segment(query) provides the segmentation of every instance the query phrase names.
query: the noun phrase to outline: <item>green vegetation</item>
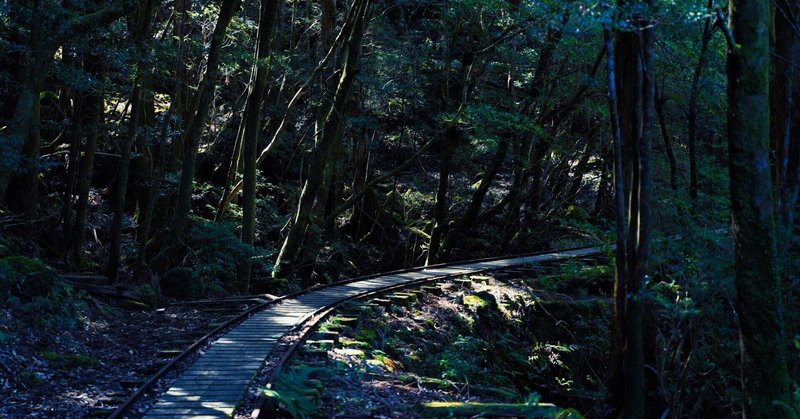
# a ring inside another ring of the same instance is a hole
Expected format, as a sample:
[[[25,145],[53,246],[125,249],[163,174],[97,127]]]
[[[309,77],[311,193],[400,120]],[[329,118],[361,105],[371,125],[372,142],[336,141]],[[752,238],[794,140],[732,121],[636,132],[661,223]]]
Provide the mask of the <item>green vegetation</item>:
[[[107,293],[137,291],[147,304],[238,294],[280,294],[346,277],[432,263],[589,245],[607,246],[612,263],[572,262],[515,284],[526,293],[484,294],[476,281],[461,282],[459,309],[394,330],[373,321],[352,337],[370,361],[372,349],[405,368],[428,367],[437,379],[464,380],[499,371],[516,370],[511,387],[526,394],[540,379],[563,387],[604,383],[609,416],[637,417],[686,416],[780,416],[797,401],[800,354],[793,346],[800,331],[800,237],[796,212],[800,195],[799,2],[682,0],[557,1],[441,0],[257,1],[49,0],[0,2],[0,297],[3,319],[45,335],[80,326],[86,298],[59,279],[59,275],[95,277]],[[418,295],[398,292],[380,302],[396,317],[421,307]],[[592,360],[594,373],[564,368],[583,357]],[[340,319],[323,328],[343,331],[360,325]],[[582,334],[591,344],[572,347],[571,334]],[[556,318],[571,326],[544,327]]]
[[[39,354],[49,364],[51,368],[60,369],[88,368],[99,364],[99,360],[89,356],[77,354],[62,354],[46,351]]]
[[[82,295],[58,277],[57,273],[38,259],[33,259],[22,256],[7,256],[0,259],[0,307],[8,309],[18,314],[13,317],[24,323],[52,331],[75,328],[80,322],[87,308]]]

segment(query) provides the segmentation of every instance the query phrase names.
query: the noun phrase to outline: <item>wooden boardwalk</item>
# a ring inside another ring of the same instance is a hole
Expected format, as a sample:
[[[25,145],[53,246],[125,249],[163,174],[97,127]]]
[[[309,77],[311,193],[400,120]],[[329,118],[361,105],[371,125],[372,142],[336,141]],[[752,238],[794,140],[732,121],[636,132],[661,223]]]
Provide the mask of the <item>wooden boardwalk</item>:
[[[244,396],[249,385],[261,368],[265,359],[276,346],[278,339],[312,313],[333,303],[368,292],[413,281],[464,275],[511,268],[538,263],[592,256],[602,253],[600,248],[585,248],[528,256],[495,260],[459,263],[429,269],[385,275],[309,292],[270,307],[253,315],[213,343],[183,375],[172,383],[171,387],[146,414],[145,418],[182,417],[207,418],[221,418],[231,416],[237,404]]]

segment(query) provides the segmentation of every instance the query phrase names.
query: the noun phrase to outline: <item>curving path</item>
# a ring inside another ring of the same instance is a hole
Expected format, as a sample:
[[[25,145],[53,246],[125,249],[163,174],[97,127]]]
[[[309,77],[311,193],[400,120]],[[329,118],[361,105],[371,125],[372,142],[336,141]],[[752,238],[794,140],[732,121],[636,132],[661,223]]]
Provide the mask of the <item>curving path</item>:
[[[278,339],[291,329],[301,324],[313,314],[343,300],[408,283],[418,283],[484,272],[501,270],[545,262],[598,255],[604,251],[600,248],[593,247],[552,252],[526,256],[456,263],[377,276],[313,290],[270,306],[253,315],[213,343],[183,375],[172,383],[171,387],[146,414],[146,418],[180,417],[213,418],[230,417],[237,404],[244,396],[250,383],[262,367],[265,359],[276,346]]]

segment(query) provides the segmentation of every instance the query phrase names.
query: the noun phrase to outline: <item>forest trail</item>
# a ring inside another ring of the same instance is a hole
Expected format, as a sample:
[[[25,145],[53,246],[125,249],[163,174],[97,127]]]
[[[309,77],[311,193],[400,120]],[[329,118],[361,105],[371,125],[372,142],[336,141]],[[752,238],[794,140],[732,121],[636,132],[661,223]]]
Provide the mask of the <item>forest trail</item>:
[[[522,256],[471,261],[417,268],[354,280],[347,280],[319,289],[311,290],[269,305],[263,310],[253,315],[211,344],[191,366],[176,380],[171,384],[169,389],[146,414],[147,418],[192,416],[213,418],[230,416],[239,402],[243,399],[250,383],[264,367],[264,362],[272,352],[278,350],[281,337],[303,325],[315,314],[324,311],[341,302],[380,291],[473,274],[515,268],[545,262],[551,262],[602,254],[606,249],[599,247],[589,247]],[[118,411],[112,417],[124,413]]]

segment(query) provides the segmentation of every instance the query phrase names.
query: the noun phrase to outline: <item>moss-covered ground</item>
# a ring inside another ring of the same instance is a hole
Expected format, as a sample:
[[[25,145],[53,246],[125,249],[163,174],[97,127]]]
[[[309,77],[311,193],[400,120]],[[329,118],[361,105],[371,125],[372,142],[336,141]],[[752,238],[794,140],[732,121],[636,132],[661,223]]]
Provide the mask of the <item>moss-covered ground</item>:
[[[576,417],[577,412],[590,417],[601,415],[605,356],[609,350],[607,321],[611,311],[611,272],[605,265],[593,263],[542,268],[523,274],[476,278],[468,283],[453,281],[402,295],[408,299],[381,298],[378,303],[362,302],[343,308],[319,328],[325,332],[339,332],[338,342],[326,357],[316,350],[294,358],[293,365],[271,389],[274,404],[297,416],[360,415],[398,417],[420,417],[462,412],[468,416],[516,411],[531,417]],[[540,402],[544,405],[526,412],[525,407],[536,407]],[[546,408],[548,403],[555,404],[559,408]]]

